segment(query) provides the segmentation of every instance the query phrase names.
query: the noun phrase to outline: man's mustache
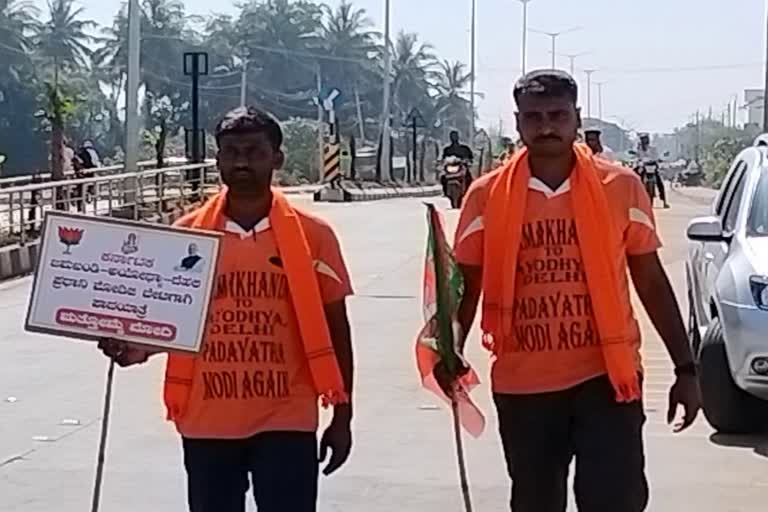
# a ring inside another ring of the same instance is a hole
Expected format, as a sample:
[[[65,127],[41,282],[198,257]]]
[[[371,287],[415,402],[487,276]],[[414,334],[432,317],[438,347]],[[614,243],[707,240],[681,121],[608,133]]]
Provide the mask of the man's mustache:
[[[555,141],[562,141],[562,140],[559,136],[555,135],[545,135],[537,137],[534,141],[536,142]]]

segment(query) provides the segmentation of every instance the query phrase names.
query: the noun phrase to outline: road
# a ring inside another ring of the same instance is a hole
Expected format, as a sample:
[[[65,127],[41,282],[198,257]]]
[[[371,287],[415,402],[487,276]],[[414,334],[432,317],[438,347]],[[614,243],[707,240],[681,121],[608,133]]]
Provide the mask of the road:
[[[313,205],[304,197],[297,199],[332,221],[340,234],[357,293],[350,303],[358,365],[357,411],[354,428],[355,444],[352,460],[339,474],[322,482],[320,511],[390,512],[393,506],[406,512],[460,511],[450,415],[420,388],[412,359],[413,338],[420,327],[420,284],[426,232],[424,210],[419,200],[396,200],[354,205]],[[99,430],[106,362],[90,344],[28,334],[21,329],[30,282],[26,278],[0,286],[0,362],[0,511],[29,512],[81,512],[89,509]],[[652,483],[652,512],[748,512],[764,510],[768,486],[768,441],[760,439],[717,438],[702,418],[689,432],[675,436],[664,421],[666,396],[672,373],[665,352],[644,314],[639,313],[645,338],[648,473]],[[140,368],[118,371],[103,494],[103,511],[116,512],[139,510],[171,512],[185,511],[185,482],[177,436],[164,420],[161,399],[162,359]],[[504,510],[509,491],[487,385],[475,394],[489,417],[489,427],[482,439],[465,441],[475,506],[477,511]],[[662,255],[684,309],[684,230],[689,218],[707,211],[703,197],[692,199],[673,194],[673,210],[657,210],[665,246]],[[474,332],[470,357],[482,376],[487,375],[487,359]],[[449,212],[448,224],[455,225],[455,213]]]

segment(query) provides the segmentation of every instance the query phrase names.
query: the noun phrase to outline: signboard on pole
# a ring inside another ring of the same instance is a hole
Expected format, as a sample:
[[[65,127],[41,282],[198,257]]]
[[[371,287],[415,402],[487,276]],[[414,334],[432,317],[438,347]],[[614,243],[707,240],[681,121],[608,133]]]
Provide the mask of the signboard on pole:
[[[28,309],[25,327],[30,331],[88,340],[111,338],[167,350],[197,352],[201,349],[219,254],[220,239],[218,234],[128,221],[58,212],[47,212],[33,288]]]

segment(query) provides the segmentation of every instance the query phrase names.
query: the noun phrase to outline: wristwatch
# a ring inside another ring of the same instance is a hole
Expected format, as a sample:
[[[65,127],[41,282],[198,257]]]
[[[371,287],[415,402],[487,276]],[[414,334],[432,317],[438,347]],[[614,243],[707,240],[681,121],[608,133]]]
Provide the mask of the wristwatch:
[[[697,368],[695,362],[692,361],[675,367],[674,372],[677,378],[684,375],[693,376],[697,376]]]

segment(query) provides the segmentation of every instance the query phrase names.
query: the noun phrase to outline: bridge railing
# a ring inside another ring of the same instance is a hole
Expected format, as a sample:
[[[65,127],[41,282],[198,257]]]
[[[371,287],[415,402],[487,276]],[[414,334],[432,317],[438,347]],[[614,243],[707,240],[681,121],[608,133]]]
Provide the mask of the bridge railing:
[[[196,201],[210,189],[219,187],[219,175],[214,161],[200,164],[192,164],[127,173],[109,174],[86,178],[65,180],[0,188],[0,246],[25,243],[38,238],[45,210],[56,210],[83,213],[102,216],[114,216],[136,220],[149,218]]]
[[[52,176],[49,171],[44,173],[38,173],[4,177],[0,177],[0,188],[4,188],[49,182]],[[97,176],[121,173],[124,169],[124,164],[119,164],[99,167],[86,170],[93,175]],[[157,162],[153,160],[151,161],[142,161],[137,164],[139,170],[143,170],[155,168]],[[70,179],[75,176],[74,171],[68,171],[64,173],[65,178]],[[173,164],[181,164],[177,161],[173,161]]]

